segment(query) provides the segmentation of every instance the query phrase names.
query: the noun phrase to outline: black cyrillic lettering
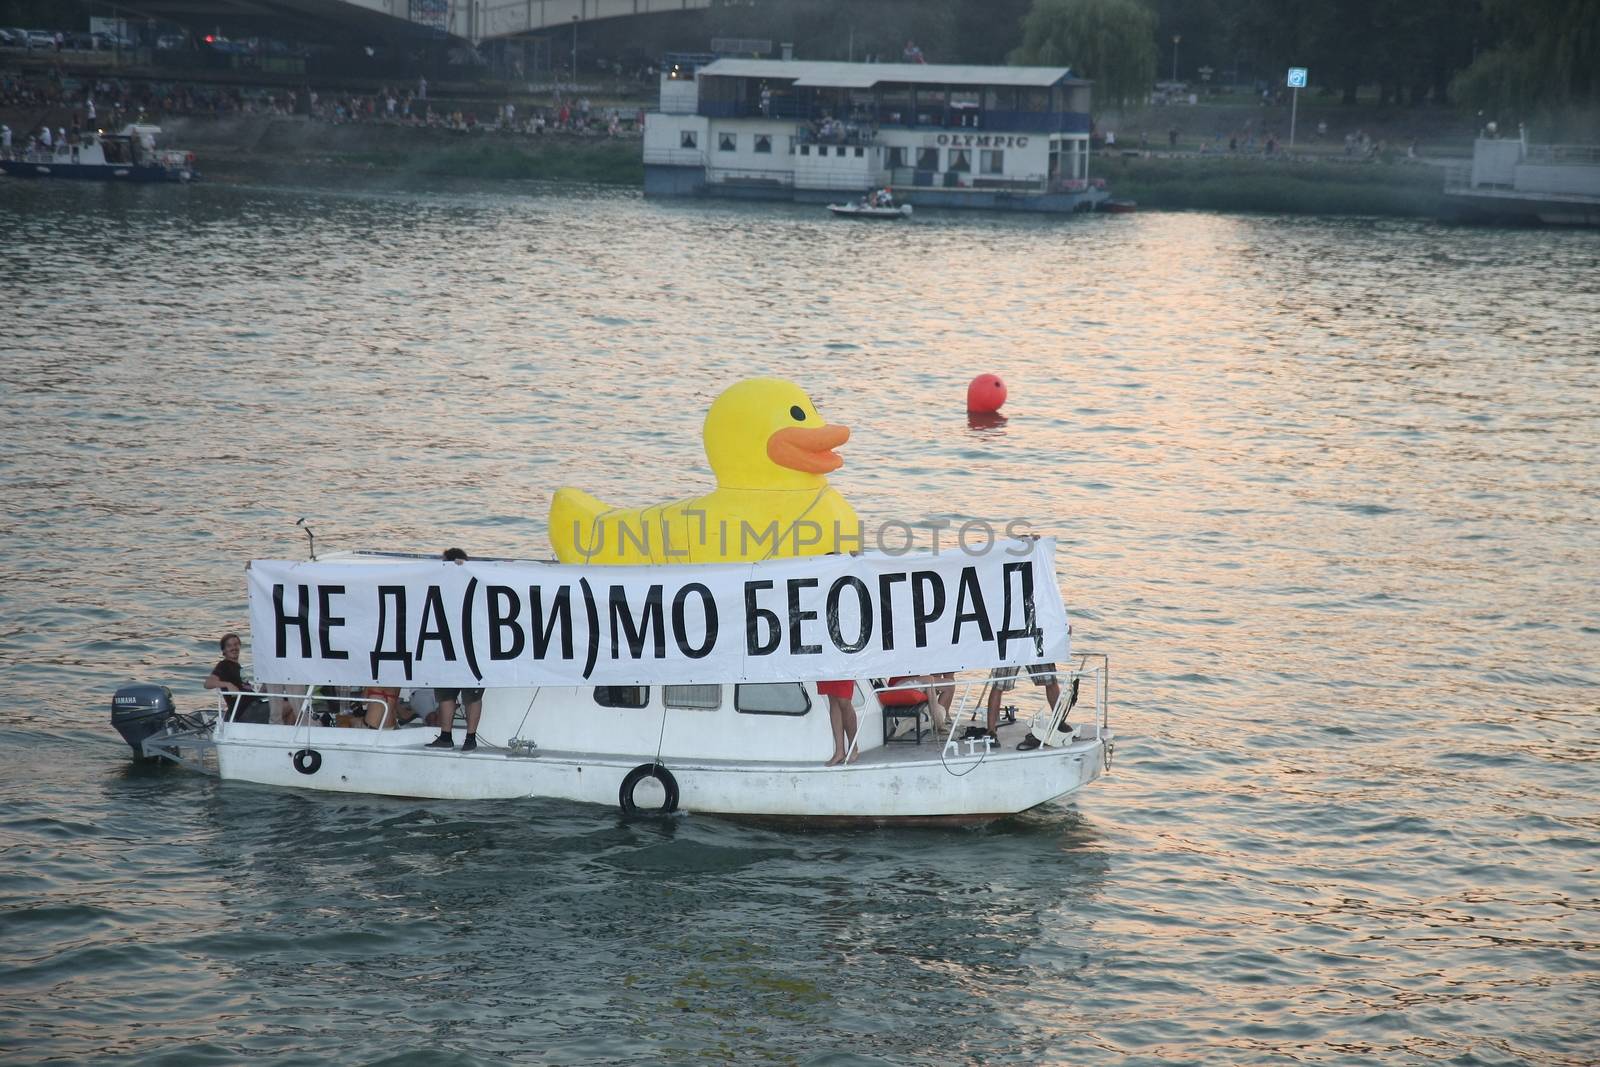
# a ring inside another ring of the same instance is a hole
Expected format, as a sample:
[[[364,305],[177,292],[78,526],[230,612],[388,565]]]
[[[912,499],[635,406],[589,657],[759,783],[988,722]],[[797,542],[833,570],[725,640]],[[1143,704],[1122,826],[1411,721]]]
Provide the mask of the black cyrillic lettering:
[[[431,584],[427,589],[419,634],[415,652],[415,660],[422,661],[425,657],[424,653],[427,643],[438,643],[444,662],[452,662],[456,659],[455,645],[448,623],[441,588]]]
[[[529,591],[533,659],[541,661],[545,659],[558,624],[560,628],[560,659],[570,660],[573,655],[571,597],[571,586],[564,585],[559,588],[551,602],[549,619],[546,623],[542,599],[543,589],[539,586],[530,586]]]
[[[627,640],[632,659],[642,658],[645,639],[654,631],[652,646],[654,659],[665,658],[665,637],[661,584],[650,585],[638,619],[634,619],[628,610],[626,586],[614,583],[609,590],[609,626],[611,638],[610,654],[614,662],[620,658],[619,635]]]
[[[946,598],[942,575],[935,571],[917,571],[912,573],[912,595],[915,645],[919,649],[927,647],[927,628],[929,623],[939,618],[944,609]],[[924,589],[932,593],[931,605]]]
[[[318,585],[319,616],[318,623],[320,657],[329,660],[346,660],[350,657],[348,651],[333,648],[330,641],[332,629],[342,627],[346,622],[345,617],[333,616],[331,612],[331,597],[344,595],[346,590],[344,585],[328,586]]]
[[[756,597],[759,591],[773,588],[773,581],[753,580],[745,583],[744,589],[747,655],[756,656],[769,655],[777,649],[782,639],[782,624],[775,612],[757,605]],[[767,636],[758,638],[758,628],[763,624],[767,629]]]
[[[855,653],[864,648],[872,636],[873,630],[872,606],[869,591],[864,582],[852,575],[845,575],[834,581],[827,594],[825,609],[828,633],[833,644],[840,652]],[[855,641],[846,641],[843,635],[839,610],[841,593],[847,588],[853,590],[858,598],[859,612],[859,635]]]
[[[887,652],[895,648],[895,634],[893,622],[892,593],[891,588],[894,583],[907,581],[906,573],[888,572],[879,575],[879,605],[882,648]]]
[[[818,613],[814,611],[802,611],[800,607],[800,597],[802,589],[813,588],[819,586],[819,580],[812,578],[799,578],[787,580],[787,602],[789,625],[789,650],[791,654],[798,655],[820,654],[821,644],[805,644],[802,631],[804,623],[818,618]]]
[[[987,611],[976,567],[969,566],[962,569],[959,581],[952,639],[953,644],[960,644],[963,623],[969,621],[977,623],[982,639],[987,642],[994,640],[994,633],[987,616]]]
[[[411,680],[413,669],[412,655],[406,643],[406,586],[379,586],[377,590],[379,610],[377,631],[371,657],[371,671],[373,680],[379,679],[379,664],[386,660],[397,660],[403,663],[405,680]],[[392,628],[389,623],[390,615],[388,604],[391,599],[394,603]],[[391,634],[390,649],[384,649],[385,634]]]
[[[1037,624],[1037,611],[1034,596],[1034,579],[1031,561],[1002,564],[1004,596],[1002,626],[998,635],[998,654],[1005,658],[1008,640],[1032,638],[1035,656],[1043,657],[1043,635]],[[1019,574],[1022,604],[1023,624],[1019,630],[1010,626],[1013,613],[1013,595],[1011,577],[1013,573]]]
[[[693,659],[703,658],[715,647],[718,634],[718,616],[715,600],[708,587],[700,583],[691,583],[678,591],[673,600],[672,609],[672,619],[674,635],[678,649],[686,656]],[[692,592],[700,597],[704,619],[704,640],[702,645],[695,647],[690,644],[686,632],[685,600]]]
[[[297,585],[300,615],[286,615],[283,602],[284,584],[276,583],[273,588],[273,602],[276,637],[276,656],[281,659],[286,657],[288,630],[290,626],[297,627],[300,635],[301,657],[309,659],[312,655],[309,621],[309,589],[307,585]]]
[[[525,647],[525,635],[519,620],[521,612],[521,600],[515,589],[505,586],[491,585],[486,587],[491,660],[510,660],[520,657]],[[505,630],[510,632],[509,642],[501,640]]]

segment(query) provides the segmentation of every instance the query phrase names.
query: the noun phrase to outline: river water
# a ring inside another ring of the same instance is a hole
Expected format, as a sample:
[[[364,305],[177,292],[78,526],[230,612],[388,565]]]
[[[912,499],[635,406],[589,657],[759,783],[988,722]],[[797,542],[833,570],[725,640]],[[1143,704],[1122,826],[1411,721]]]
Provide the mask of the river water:
[[[8,1062],[283,1063],[1589,1063],[1599,1058],[1599,706],[1600,234],[1443,228],[1427,222],[1172,214],[1066,220],[932,214],[885,227],[835,221],[815,208],[645,201],[635,194],[517,185],[125,188],[1,183],[0,614],[0,1057]],[[441,803],[281,792],[134,767],[108,723],[111,691],[133,679],[169,683],[194,708],[222,629],[244,629],[244,560],[302,554],[301,516],[325,546],[543,556],[549,491],[565,483],[632,505],[705,490],[698,423],[721,387],[758,372],[793,378],[854,434],[834,482],[869,523],[1021,519],[1056,535],[1076,648],[1110,653],[1117,756],[1110,775],[1077,797],[977,831],[776,832],[699,816],[626,823],[612,810],[549,802]],[[1005,423],[969,425],[963,389],[977,371],[999,372],[1012,389]]]

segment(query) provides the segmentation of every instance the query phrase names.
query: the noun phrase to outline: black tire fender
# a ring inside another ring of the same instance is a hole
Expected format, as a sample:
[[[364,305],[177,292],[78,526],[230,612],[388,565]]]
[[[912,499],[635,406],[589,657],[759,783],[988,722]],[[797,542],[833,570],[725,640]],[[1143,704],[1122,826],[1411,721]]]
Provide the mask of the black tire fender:
[[[619,805],[625,814],[635,814],[644,811],[650,814],[667,814],[676,810],[679,802],[679,787],[673,774],[662,763],[641,764],[629,772],[622,781],[619,791]],[[665,792],[664,801],[659,808],[641,809],[635,801],[634,794],[639,782],[652,777],[660,781]]]
[[[322,758],[319,752],[310,748],[304,748],[293,753],[292,759],[295,769],[300,773],[308,776],[317,773],[322,764]]]

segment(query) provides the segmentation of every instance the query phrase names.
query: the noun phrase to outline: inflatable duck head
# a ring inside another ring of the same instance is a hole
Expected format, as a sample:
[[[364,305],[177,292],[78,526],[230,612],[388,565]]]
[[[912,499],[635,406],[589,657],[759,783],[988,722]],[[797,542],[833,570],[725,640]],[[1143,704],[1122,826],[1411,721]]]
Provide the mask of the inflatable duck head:
[[[713,402],[702,427],[705,451],[719,487],[727,489],[817,490],[826,484],[825,475],[839,468],[844,462],[833,450],[846,442],[851,434],[846,426],[826,423],[805,391],[792,382],[771,378],[743,380],[727,389]]]

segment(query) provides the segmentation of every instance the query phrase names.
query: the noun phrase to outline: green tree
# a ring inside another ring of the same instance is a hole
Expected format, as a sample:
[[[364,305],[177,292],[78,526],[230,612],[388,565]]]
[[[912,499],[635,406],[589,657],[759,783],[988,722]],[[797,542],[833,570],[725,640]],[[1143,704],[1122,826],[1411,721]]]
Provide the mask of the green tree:
[[[1590,109],[1600,104],[1600,4],[1592,0],[1484,0],[1490,26],[1498,32],[1498,45],[1484,52],[1454,80],[1452,92],[1460,103],[1508,118]]]
[[[1018,64],[1071,67],[1076,74],[1094,80],[1098,99],[1108,106],[1142,102],[1150,91],[1156,75],[1156,15],[1135,0],[1038,0],[1023,21],[1023,42],[1012,54],[1012,61]]]

